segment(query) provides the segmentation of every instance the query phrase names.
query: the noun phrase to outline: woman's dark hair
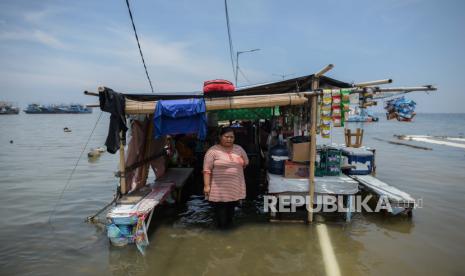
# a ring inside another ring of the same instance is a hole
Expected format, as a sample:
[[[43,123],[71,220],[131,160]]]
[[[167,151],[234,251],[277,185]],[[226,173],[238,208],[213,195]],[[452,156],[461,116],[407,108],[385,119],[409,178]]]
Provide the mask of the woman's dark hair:
[[[230,127],[222,127],[221,129],[220,127],[219,136],[221,136],[225,134],[225,133],[232,132],[234,133],[234,128]]]

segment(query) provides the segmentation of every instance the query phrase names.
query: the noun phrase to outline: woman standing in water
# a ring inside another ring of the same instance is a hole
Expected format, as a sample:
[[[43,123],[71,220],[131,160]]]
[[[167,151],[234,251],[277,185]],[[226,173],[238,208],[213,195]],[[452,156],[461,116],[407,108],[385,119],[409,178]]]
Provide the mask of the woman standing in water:
[[[217,224],[219,228],[229,228],[232,224],[234,213],[234,209],[240,199],[244,199],[246,195],[246,191],[244,175],[244,168],[248,165],[249,161],[246,153],[241,146],[233,144],[235,138],[233,129],[229,127],[224,127],[220,130],[219,139],[219,144],[211,147],[205,155],[203,168],[204,182],[204,192],[206,199],[211,202],[215,210],[215,216]]]

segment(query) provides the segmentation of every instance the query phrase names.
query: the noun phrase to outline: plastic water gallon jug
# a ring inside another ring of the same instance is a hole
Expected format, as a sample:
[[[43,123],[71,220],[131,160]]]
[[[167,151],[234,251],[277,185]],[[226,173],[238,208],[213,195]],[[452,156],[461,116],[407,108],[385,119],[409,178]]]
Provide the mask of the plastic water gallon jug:
[[[268,170],[270,173],[274,174],[283,175],[284,173],[284,162],[289,159],[287,147],[282,144],[278,144],[270,149],[269,157]]]

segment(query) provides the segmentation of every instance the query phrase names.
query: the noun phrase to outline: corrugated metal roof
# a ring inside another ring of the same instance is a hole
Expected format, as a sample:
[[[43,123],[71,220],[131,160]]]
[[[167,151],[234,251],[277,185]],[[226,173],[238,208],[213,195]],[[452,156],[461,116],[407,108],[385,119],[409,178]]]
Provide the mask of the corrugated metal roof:
[[[188,92],[145,94],[124,94],[126,98],[139,101],[153,101],[161,99],[170,99],[183,98],[218,97],[241,96],[252,95],[275,94],[309,91],[311,90],[311,82],[314,74],[295,78],[281,81],[254,85],[238,88],[235,92],[215,93],[206,96],[200,91]],[[349,88],[353,86],[348,83],[333,79],[328,77],[322,76],[320,79],[320,88]]]

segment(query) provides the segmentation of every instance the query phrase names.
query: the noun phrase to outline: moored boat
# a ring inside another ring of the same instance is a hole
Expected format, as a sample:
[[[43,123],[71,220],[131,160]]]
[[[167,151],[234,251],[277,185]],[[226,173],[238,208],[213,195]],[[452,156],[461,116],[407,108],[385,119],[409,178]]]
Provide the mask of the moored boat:
[[[92,109],[84,106],[80,104],[62,105],[49,105],[29,104],[25,110],[24,108],[24,112],[28,114],[85,114],[92,113]]]
[[[15,115],[19,114],[20,109],[19,108],[14,106],[10,103],[6,102],[0,102],[0,115]]]

